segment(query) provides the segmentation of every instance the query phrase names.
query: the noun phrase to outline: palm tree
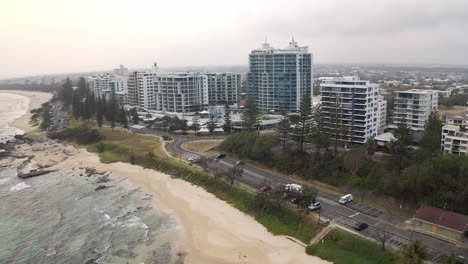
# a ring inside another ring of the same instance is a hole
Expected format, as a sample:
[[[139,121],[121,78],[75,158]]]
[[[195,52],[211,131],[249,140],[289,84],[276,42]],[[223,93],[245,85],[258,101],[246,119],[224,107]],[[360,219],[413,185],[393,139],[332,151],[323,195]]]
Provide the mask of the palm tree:
[[[402,251],[404,259],[404,263],[409,264],[423,264],[424,260],[427,260],[428,256],[426,248],[419,240],[415,240],[417,241],[407,244],[403,246]]]

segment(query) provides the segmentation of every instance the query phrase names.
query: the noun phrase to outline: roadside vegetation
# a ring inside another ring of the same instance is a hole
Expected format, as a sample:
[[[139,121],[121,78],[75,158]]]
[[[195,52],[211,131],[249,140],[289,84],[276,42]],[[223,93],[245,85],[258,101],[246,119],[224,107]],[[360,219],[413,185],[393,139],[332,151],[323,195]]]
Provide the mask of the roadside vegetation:
[[[233,134],[220,145],[219,149],[235,155],[262,163],[281,172],[298,176],[305,180],[315,180],[339,187],[352,187],[360,192],[360,199],[365,199],[364,194],[369,191],[378,196],[386,195],[394,197],[402,204],[426,204],[466,214],[468,213],[468,156],[441,155],[440,148],[442,124],[437,113],[432,113],[426,125],[420,148],[415,151],[411,146],[411,131],[405,123],[400,123],[393,133],[397,140],[386,145],[385,152],[375,156],[376,146],[372,139],[365,146],[348,146],[348,150],[344,150],[346,142],[342,140],[348,132],[342,125],[337,123],[331,128],[325,128],[320,107],[316,107],[311,112],[307,103],[296,116],[285,116],[276,129],[276,135],[263,135],[255,132],[255,125]],[[249,124],[255,121],[251,114],[245,118],[251,118],[244,123]],[[339,116],[333,120],[340,120]]]
[[[313,245],[309,245],[306,249],[306,252],[311,255],[317,256],[323,259],[331,261],[337,264],[395,264],[404,263],[401,255],[396,252],[390,251],[382,251],[378,245],[374,243],[348,233],[339,229],[334,229],[322,240],[324,241]]]

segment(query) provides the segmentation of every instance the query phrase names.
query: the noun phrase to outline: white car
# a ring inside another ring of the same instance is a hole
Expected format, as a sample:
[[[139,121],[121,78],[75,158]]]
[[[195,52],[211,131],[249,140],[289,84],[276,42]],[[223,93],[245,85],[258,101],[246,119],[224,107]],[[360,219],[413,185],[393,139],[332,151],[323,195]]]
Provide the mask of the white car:
[[[321,206],[320,202],[315,202],[313,203],[308,206],[309,210],[313,211],[316,210],[317,210],[321,208]]]
[[[199,160],[199,157],[197,156],[191,156],[187,158],[187,161],[191,162],[195,162]]]

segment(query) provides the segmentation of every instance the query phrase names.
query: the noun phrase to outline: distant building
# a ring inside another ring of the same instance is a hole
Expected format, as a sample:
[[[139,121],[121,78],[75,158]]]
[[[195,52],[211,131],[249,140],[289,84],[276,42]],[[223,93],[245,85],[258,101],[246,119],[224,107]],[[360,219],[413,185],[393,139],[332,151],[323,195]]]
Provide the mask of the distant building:
[[[446,125],[442,127],[441,148],[443,154],[463,155],[467,155],[468,151],[468,133],[459,131],[461,130],[459,126],[450,125]]]
[[[112,77],[111,75],[107,74],[103,75],[95,76],[88,77],[88,86],[90,90],[94,93],[95,97],[99,97],[100,98],[104,97],[109,90],[109,83]]]
[[[378,84],[374,84],[364,80],[360,80],[358,76],[350,76],[346,77],[323,80],[320,86],[321,102],[320,102],[324,123],[326,128],[330,134],[334,134],[338,126],[347,129],[339,129],[340,138],[347,142],[362,144],[366,142],[368,138],[377,136],[381,123],[380,113],[387,111],[380,110],[378,106],[386,107],[386,102],[380,97]]]
[[[303,98],[307,96],[312,100],[313,71],[312,60],[312,54],[308,52],[308,47],[299,47],[293,39],[287,48],[283,49],[275,49],[265,42],[260,49],[252,50],[249,56],[249,71],[247,77],[248,87],[247,94],[249,99],[255,101],[257,107],[260,112],[297,112]]]
[[[96,97],[106,97],[108,100],[112,94],[115,94],[120,103],[122,104],[126,103],[126,96],[128,92],[128,70],[121,64],[119,69],[114,69],[113,72],[115,74],[107,74],[89,77],[87,82],[88,82],[89,89],[93,92]]]
[[[114,69],[113,70],[113,74],[117,76],[127,76],[129,75],[129,71],[128,68],[127,68],[122,65],[119,66],[121,67]]]
[[[451,95],[451,91],[450,90],[440,91],[442,90],[437,90],[438,94],[439,99],[440,98],[445,97],[449,97]]]
[[[208,100],[210,105],[223,104],[236,104],[240,101],[241,83],[241,74],[235,73],[207,73],[208,83]]]
[[[395,124],[396,125],[404,120],[412,130],[418,131],[419,130],[424,130],[425,123],[429,116],[432,111],[437,111],[438,107],[438,92],[433,90],[424,90],[412,89],[405,91],[397,91],[394,101],[395,106],[395,110],[393,119]]]

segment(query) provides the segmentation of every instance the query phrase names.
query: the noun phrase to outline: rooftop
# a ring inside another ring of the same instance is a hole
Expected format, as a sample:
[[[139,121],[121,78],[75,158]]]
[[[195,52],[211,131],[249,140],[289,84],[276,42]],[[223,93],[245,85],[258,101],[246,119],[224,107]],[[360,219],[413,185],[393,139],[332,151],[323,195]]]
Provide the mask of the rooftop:
[[[460,232],[464,232],[468,227],[468,216],[449,211],[434,207],[426,205],[422,205],[416,212],[413,218],[420,220],[441,226]]]

